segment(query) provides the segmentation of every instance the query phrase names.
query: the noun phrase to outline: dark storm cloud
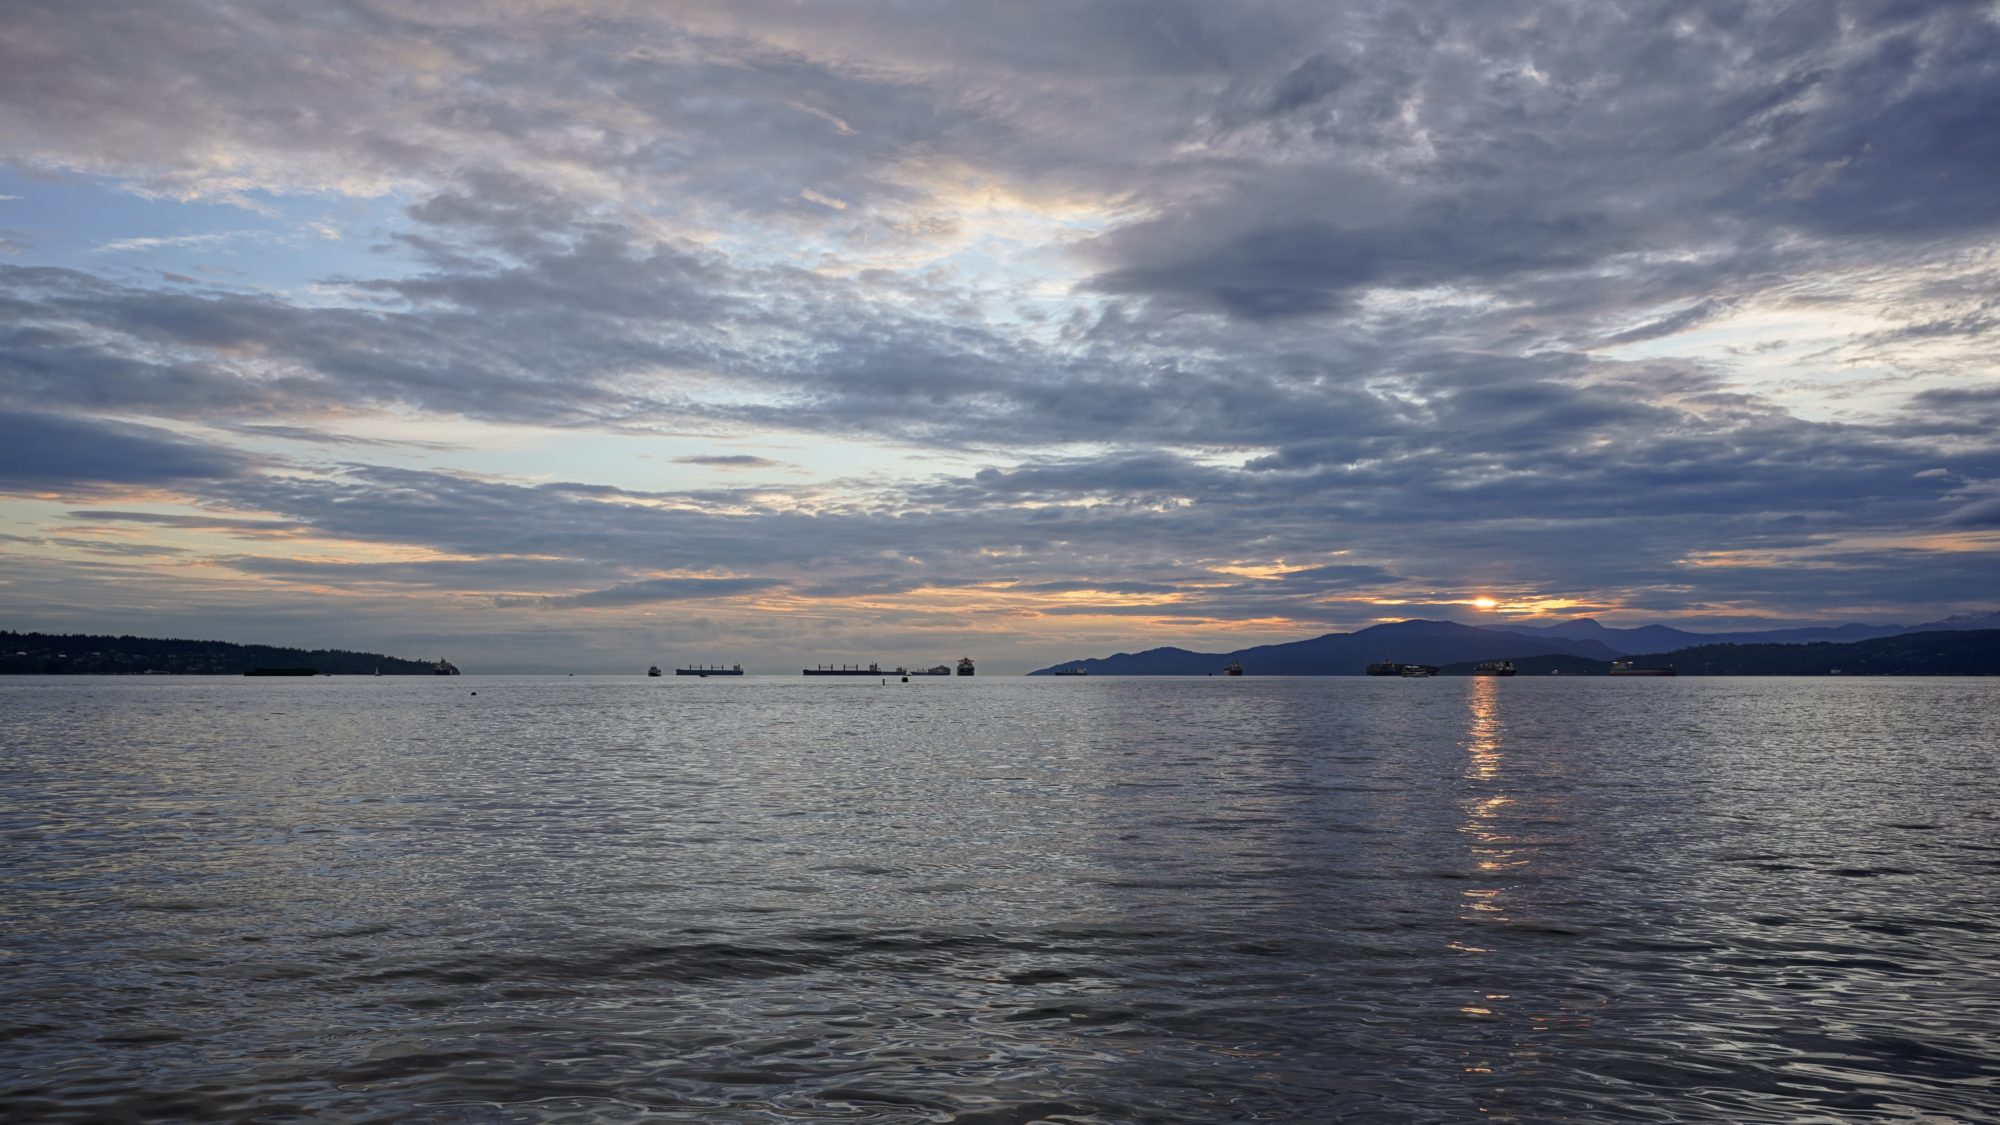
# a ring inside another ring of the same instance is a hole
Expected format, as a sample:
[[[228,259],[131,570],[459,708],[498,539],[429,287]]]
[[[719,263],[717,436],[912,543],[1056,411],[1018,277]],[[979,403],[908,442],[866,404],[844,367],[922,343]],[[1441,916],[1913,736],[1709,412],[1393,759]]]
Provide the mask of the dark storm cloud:
[[[589,561],[570,559],[495,557],[379,563],[236,555],[217,560],[232,569],[269,578],[354,589],[374,586],[464,593],[538,589],[612,580],[617,576],[617,568]]]
[[[226,516],[202,516],[100,509],[77,509],[67,513],[71,519],[99,523],[134,523],[177,528],[222,531],[255,535],[280,535],[305,530],[307,525],[295,522],[238,518]]]
[[[221,424],[217,428],[247,436],[273,438],[286,441],[325,446],[347,446],[380,449],[395,448],[409,448],[442,451],[462,450],[464,446],[455,443],[414,440],[387,440],[348,434],[334,433],[302,426],[262,423]]]
[[[78,418],[54,414],[0,410],[0,488],[42,490],[74,485],[160,485],[237,476],[249,466],[245,458],[233,452],[195,443],[154,427]]]
[[[1947,513],[1942,521],[1946,526],[1956,528],[2000,528],[2000,496],[1971,503]]]
[[[696,455],[676,457],[674,461],[678,463],[730,469],[746,468],[768,468],[784,466],[784,462],[747,454],[732,454],[730,455]]]
[[[1348,141],[1256,176],[1228,167],[1200,204],[1115,231],[1092,248],[1106,265],[1093,282],[1099,289],[1186,301],[1249,319],[1342,311],[1355,293],[1379,286],[1522,284],[1569,272],[1580,282],[1610,259],[1636,250],[1732,243],[1737,264],[1708,283],[1738,283],[1761,265],[1774,221],[1815,236],[1916,235],[1992,229],[2000,219],[1988,183],[2000,158],[1989,131],[1976,125],[2000,106],[2000,80],[1992,73],[1995,22],[1981,6],[1755,5],[1747,9],[1637,3],[1613,5],[1504,5],[1433,20],[1420,5],[1381,19],[1356,8],[1343,25],[1371,48],[1360,68],[1316,52],[1264,86],[1240,78],[1212,122],[1232,142],[1253,124],[1308,124],[1318,139]],[[1617,286],[1591,286],[1601,306],[1686,267],[1666,255],[1651,263],[1625,262]],[[1423,144],[1425,161],[1350,161],[1354,141],[1376,148]],[[1393,117],[1340,102],[1371,87],[1399,109]],[[1418,31],[1383,35],[1398,20]]]
[[[69,537],[51,537],[44,542],[94,554],[130,557],[155,557],[188,554],[185,548],[155,544],[98,540]]]

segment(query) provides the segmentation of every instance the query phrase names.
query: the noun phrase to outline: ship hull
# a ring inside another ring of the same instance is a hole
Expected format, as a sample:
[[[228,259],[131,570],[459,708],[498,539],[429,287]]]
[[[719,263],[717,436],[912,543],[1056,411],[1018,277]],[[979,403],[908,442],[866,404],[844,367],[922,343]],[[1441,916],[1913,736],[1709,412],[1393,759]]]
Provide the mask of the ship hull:
[[[708,670],[694,669],[676,669],[675,676],[694,676],[706,678],[712,676],[741,676],[746,674],[740,670],[730,669],[712,669]]]

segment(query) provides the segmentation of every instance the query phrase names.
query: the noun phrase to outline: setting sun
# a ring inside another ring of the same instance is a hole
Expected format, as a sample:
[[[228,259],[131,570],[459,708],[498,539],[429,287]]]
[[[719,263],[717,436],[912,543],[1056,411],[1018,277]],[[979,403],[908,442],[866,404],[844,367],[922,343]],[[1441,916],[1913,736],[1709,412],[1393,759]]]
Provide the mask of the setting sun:
[[[1498,606],[1499,602],[1495,599],[1487,596],[1480,596],[1472,600],[1471,604],[1477,608],[1482,609],[1492,609]]]

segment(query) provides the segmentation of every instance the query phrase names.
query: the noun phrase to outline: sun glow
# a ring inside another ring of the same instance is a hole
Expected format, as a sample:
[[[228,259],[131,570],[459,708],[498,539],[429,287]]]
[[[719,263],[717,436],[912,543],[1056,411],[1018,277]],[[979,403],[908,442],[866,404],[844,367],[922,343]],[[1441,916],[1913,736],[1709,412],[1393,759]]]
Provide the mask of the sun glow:
[[[1470,604],[1479,609],[1488,610],[1496,608],[1499,604],[1497,600],[1491,597],[1485,596],[1480,596],[1473,599]]]

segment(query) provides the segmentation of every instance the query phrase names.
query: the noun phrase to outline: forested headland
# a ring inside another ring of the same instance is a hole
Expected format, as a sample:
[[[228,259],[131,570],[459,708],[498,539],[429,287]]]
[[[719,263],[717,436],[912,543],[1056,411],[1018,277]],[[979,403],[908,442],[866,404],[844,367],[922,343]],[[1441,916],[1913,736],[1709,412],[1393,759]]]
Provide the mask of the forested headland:
[[[259,645],[245,645],[213,640],[167,639],[101,635],[60,635],[0,631],[0,674],[161,674],[240,675],[258,668],[310,668],[325,674],[374,675],[427,675],[433,673],[433,662],[337,649],[306,649]]]

